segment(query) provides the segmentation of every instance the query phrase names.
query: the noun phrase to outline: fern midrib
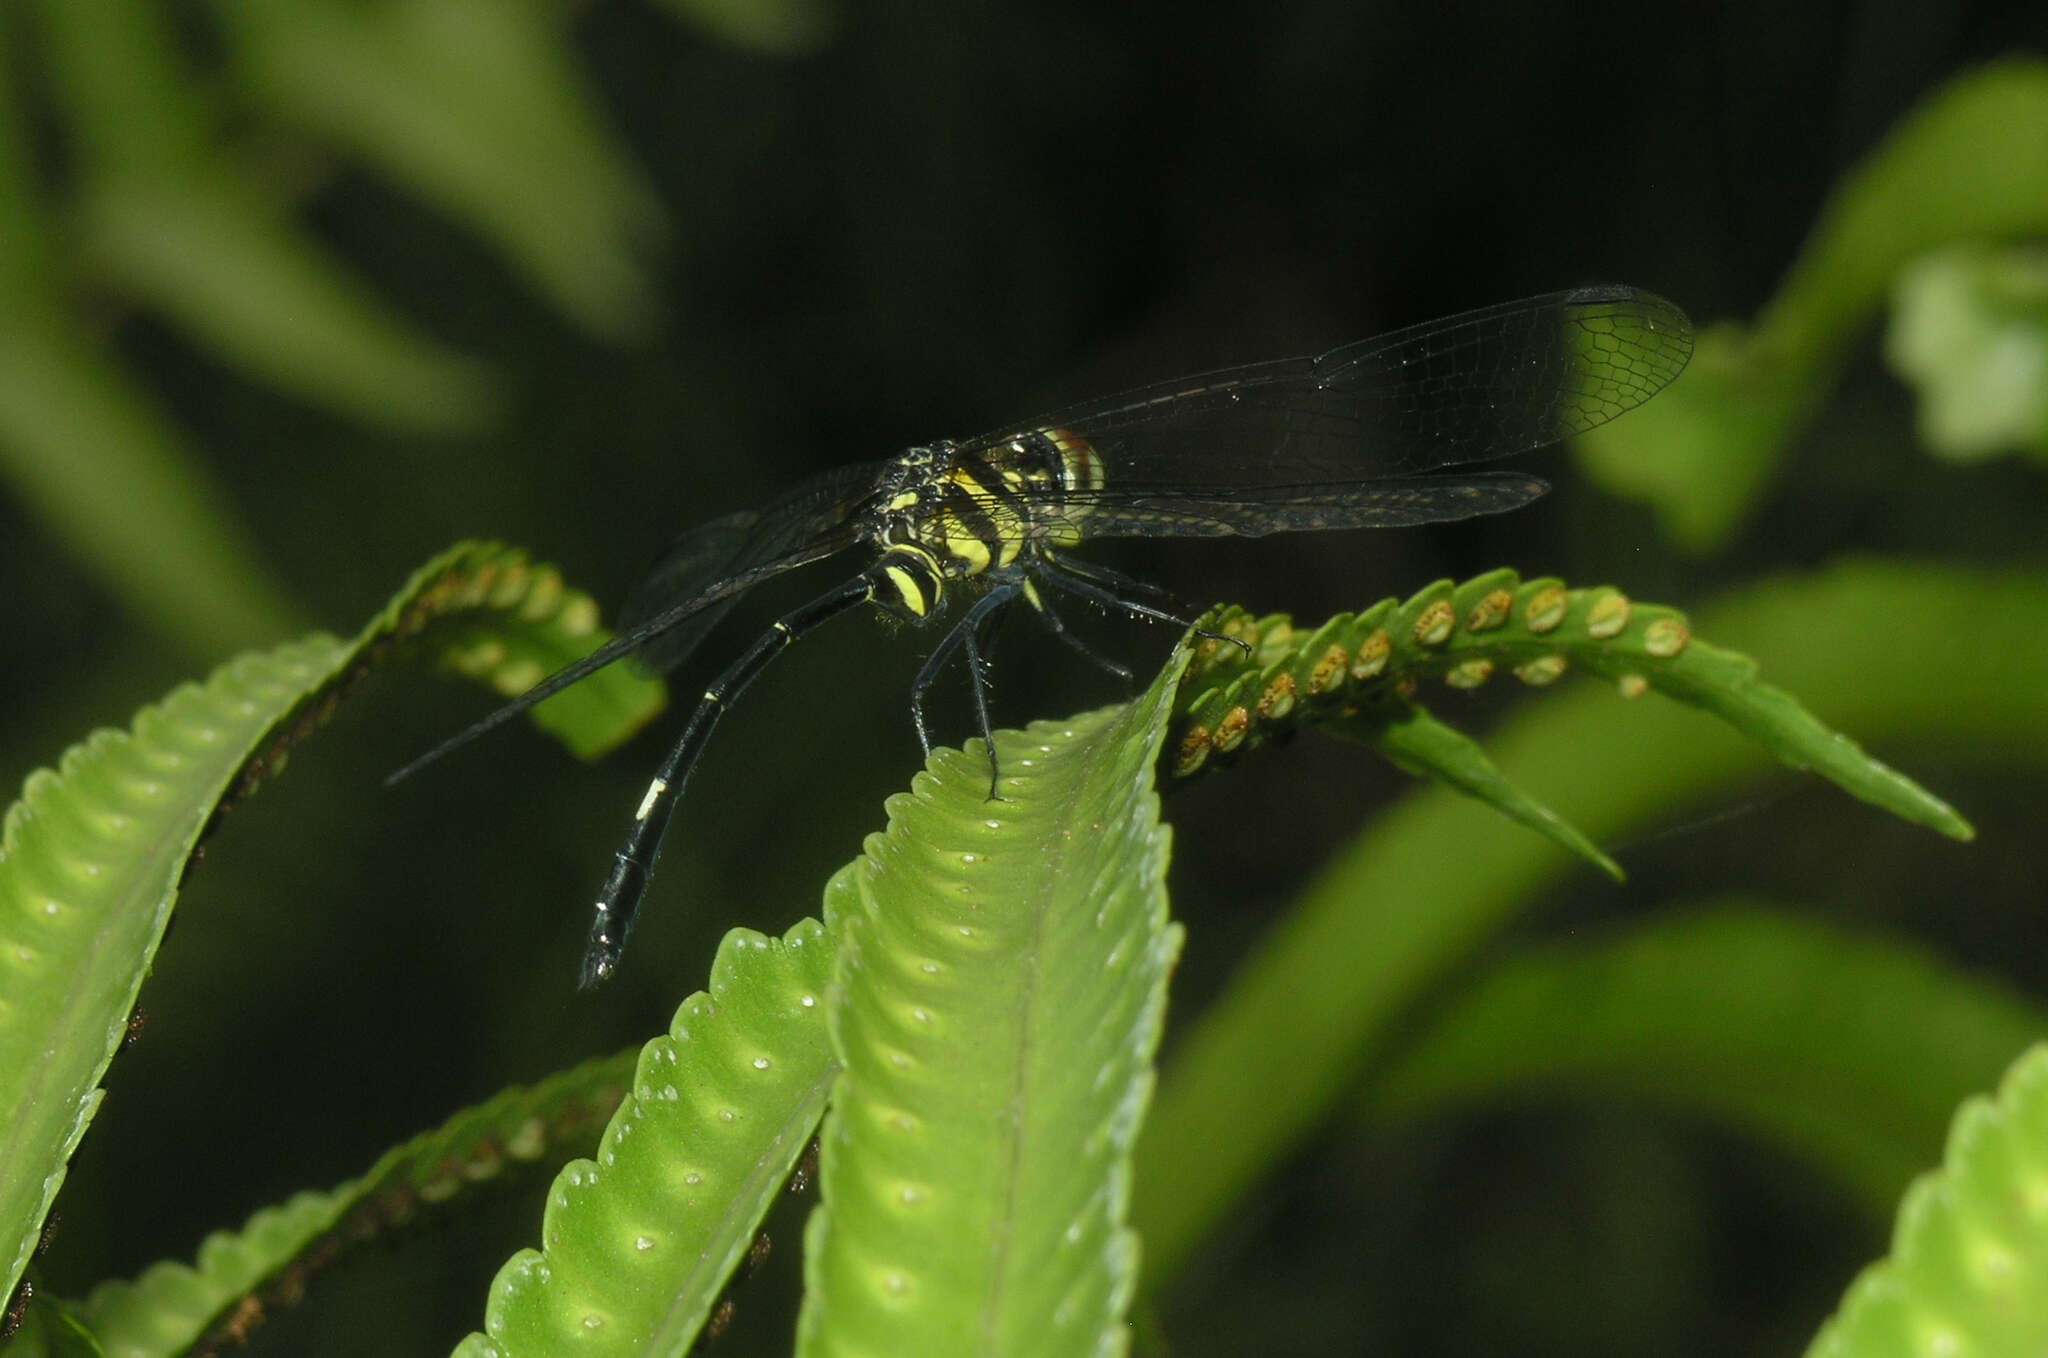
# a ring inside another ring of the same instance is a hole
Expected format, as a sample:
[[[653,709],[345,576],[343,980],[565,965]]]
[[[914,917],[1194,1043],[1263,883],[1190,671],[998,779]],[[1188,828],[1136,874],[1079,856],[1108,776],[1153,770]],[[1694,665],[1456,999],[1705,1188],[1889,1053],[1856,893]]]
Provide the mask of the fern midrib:
[[[1004,1352],[1001,1342],[1003,1303],[1007,1291],[1021,1203],[1021,1167],[1024,1157],[1026,1112],[1031,1106],[1034,1049],[1038,1046],[1038,1000],[1044,981],[1043,963],[1049,917],[1048,898],[1055,896],[1054,885],[1065,879],[1074,841],[1073,835],[1056,833],[1071,812],[1065,809],[1047,825],[1054,832],[1041,837],[1049,845],[1040,857],[1040,908],[1033,911],[1028,949],[1015,1012],[1017,1036],[1012,1069],[1018,1073],[1008,1102],[1012,1112],[1004,1149],[1004,1207],[990,1241],[989,1289],[982,1312],[982,1324],[977,1353],[991,1357]],[[1073,787],[1091,785],[1102,761],[1115,758],[1115,748],[1105,749],[1104,734],[1119,729],[1113,721],[1082,746],[1080,772],[1067,775]]]
[[[1031,1054],[1036,1045],[1036,1033],[1031,1020],[1042,984],[1046,910],[1034,910],[1023,979],[1016,1008],[1016,1041],[1011,1064],[1017,1075],[1008,1101],[1011,1113],[1004,1149],[1004,1204],[990,1241],[989,1289],[983,1309],[979,1352],[984,1355],[1000,1355],[1000,1323],[1015,1240],[1015,1225],[1020,1205],[1020,1168],[1023,1156],[1024,1111],[1029,1105],[1032,1069]],[[1067,858],[1069,840],[1057,836],[1059,847],[1045,857],[1048,869],[1056,878]]]

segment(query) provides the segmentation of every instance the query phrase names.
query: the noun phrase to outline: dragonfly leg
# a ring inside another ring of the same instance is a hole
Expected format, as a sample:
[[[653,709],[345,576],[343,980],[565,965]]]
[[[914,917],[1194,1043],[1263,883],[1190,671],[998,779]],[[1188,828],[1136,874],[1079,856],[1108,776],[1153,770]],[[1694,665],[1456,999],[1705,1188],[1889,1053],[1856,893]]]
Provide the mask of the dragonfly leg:
[[[975,638],[980,648],[984,669],[989,673],[994,673],[995,649],[1005,630],[1005,623],[1013,614],[1008,607],[1000,607],[990,612],[976,631]],[[1030,593],[1028,583],[1019,581],[1018,595],[1028,598]]]
[[[1041,622],[1054,637],[1081,656],[1126,683],[1132,682],[1135,676],[1131,669],[1095,650],[1070,631],[1065,623],[1036,590],[1027,581],[1024,591],[1025,598]]]
[[[1151,621],[1170,624],[1183,629],[1193,629],[1198,637],[1236,645],[1249,655],[1250,647],[1239,639],[1195,627],[1195,619],[1183,615],[1194,611],[1159,587],[1091,562],[1085,566],[1062,557],[1040,557],[1040,576],[1055,587],[1106,608]],[[1150,605],[1137,596],[1149,596],[1165,606]]]
[[[593,922],[582,965],[580,986],[586,990],[609,978],[616,967],[650,877],[664,832],[691,772],[724,711],[776,656],[815,627],[877,596],[877,583],[866,572],[781,618],[708,686],[691,718],[639,802],[631,826],[595,902]]]
[[[932,749],[924,712],[925,699],[943,665],[955,650],[965,647],[974,702],[991,763],[991,800],[995,799],[996,776],[992,726],[987,705],[986,657],[977,635],[984,623],[997,616],[1024,591],[1022,584],[1008,580],[996,586],[976,602],[929,655],[913,683],[911,700],[913,723],[928,760]]]
[[[925,713],[925,699],[945,661],[959,645],[962,638],[960,627],[955,625],[927,656],[912,684],[910,702],[913,725],[923,754],[928,761],[933,749]]]
[[[1099,563],[1048,554],[1040,557],[1041,562],[1066,575],[1088,581],[1114,592],[1120,607],[1127,601],[1150,599],[1179,625],[1188,626],[1192,623],[1178,615],[1195,611],[1186,601],[1165,588],[1138,577],[1131,576]]]

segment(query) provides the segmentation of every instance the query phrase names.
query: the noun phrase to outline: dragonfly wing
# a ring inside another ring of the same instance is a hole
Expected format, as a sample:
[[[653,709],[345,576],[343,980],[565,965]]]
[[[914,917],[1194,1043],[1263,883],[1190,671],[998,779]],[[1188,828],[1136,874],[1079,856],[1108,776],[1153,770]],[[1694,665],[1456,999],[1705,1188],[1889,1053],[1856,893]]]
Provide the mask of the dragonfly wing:
[[[751,509],[710,521],[683,535],[659,558],[622,604],[618,620],[622,633],[629,633],[679,600],[690,598],[709,582],[729,577],[746,554],[760,516]],[[649,674],[664,674],[680,666],[715,626],[731,611],[741,596],[736,593],[702,608],[690,617],[649,638],[633,656],[636,667]]]
[[[554,673],[387,777],[387,785],[397,782],[511,720],[586,677],[627,657],[654,674],[678,666],[749,589],[765,580],[842,551],[859,540],[854,518],[882,465],[868,463],[824,473],[760,509],[735,513],[703,524],[680,537],[656,563],[622,611],[617,635],[592,653]]]
[[[1156,495],[1107,491],[1096,497],[1071,497],[1065,510],[1078,534],[1091,538],[1125,536],[1261,536],[1282,532],[1413,526],[1510,511],[1541,497],[1550,487],[1539,478],[1515,473],[1478,473],[1467,476],[1400,478],[1346,484],[1264,488],[1228,496],[1178,492]]]
[[[438,744],[386,777],[385,785],[393,785],[535,707],[583,679],[629,656],[637,659],[669,632],[690,625],[707,613],[720,617],[737,599],[754,586],[783,573],[823,559],[855,544],[859,536],[844,526],[823,537],[809,539],[765,563],[719,578],[695,595],[671,601],[664,609],[626,629],[586,656],[550,674],[516,698],[506,702],[475,723]]]
[[[620,632],[627,636],[682,603],[700,598],[712,586],[774,562],[807,543],[838,538],[875,483],[883,464],[869,463],[827,471],[759,509],[737,512],[697,526],[673,541],[627,598],[620,612]],[[633,651],[636,664],[649,674],[664,674],[680,666],[738,602],[742,592],[736,591],[702,605],[649,636]]]
[[[1289,486],[1336,485],[1403,476],[1513,456],[1591,429],[1642,403],[1676,378],[1692,355],[1692,330],[1682,310],[1659,297],[1623,287],[1606,286],[1540,296],[1434,321],[1310,357],[1260,363],[1155,385],[1066,409],[971,440],[964,450],[985,453],[1038,430],[1063,430],[1092,444],[1105,469],[1106,487],[1157,496]]]

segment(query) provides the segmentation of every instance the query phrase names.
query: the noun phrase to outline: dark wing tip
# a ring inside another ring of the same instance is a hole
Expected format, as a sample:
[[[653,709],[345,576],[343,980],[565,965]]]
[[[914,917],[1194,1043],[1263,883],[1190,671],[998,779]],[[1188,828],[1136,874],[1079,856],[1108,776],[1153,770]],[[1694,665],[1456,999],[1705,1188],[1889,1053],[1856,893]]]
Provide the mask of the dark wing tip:
[[[1552,438],[1583,434],[1643,404],[1676,380],[1689,364],[1694,350],[1694,331],[1685,311],[1665,298],[1622,285],[1599,285],[1564,294],[1560,305],[1570,352],[1570,377],[1558,389]]]
[[[1655,346],[1660,352],[1676,358],[1680,369],[1691,355],[1693,343],[1693,326],[1686,312],[1676,304],[1659,295],[1622,284],[1600,284],[1577,289],[1564,295],[1561,305],[1577,319],[1605,317],[1625,318],[1640,326],[1645,333],[1656,337]]]
[[[1628,285],[1608,283],[1584,286],[1565,294],[1564,303],[1571,306],[1627,301],[1655,296]]]

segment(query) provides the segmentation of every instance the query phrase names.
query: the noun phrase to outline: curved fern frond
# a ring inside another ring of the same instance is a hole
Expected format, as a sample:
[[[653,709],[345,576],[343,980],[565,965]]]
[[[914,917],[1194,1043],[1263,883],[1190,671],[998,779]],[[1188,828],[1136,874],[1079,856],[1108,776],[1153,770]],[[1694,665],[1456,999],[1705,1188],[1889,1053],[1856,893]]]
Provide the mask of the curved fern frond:
[[[515,1255],[493,1284],[484,1331],[463,1342],[461,1355],[544,1354],[569,1346],[595,1353],[679,1355],[689,1350],[832,1095],[820,1175],[824,1201],[805,1237],[809,1285],[800,1346],[870,1337],[892,1352],[948,1351],[965,1332],[1067,1352],[1113,1348],[1135,1284],[1135,1239],[1124,1224],[1129,1150],[1145,1100],[1178,931],[1165,922],[1165,842],[1151,780],[1181,654],[1140,704],[997,735],[1003,798],[990,803],[984,755],[945,749],[890,807],[891,827],[826,888],[827,927],[807,922],[779,941],[736,930],[721,947],[708,992],[685,1003],[669,1036],[652,1043],[595,1160],[566,1167],[549,1202],[541,1249]]]
[[[14,1302],[0,1318],[0,1349],[11,1358],[103,1358],[103,1353],[91,1333],[62,1300],[51,1301],[35,1293],[25,1281]]]
[[[483,1333],[470,1335],[455,1351],[460,1355],[682,1355],[690,1349],[817,1126],[838,1067],[826,1038],[825,1017],[833,954],[817,921],[803,921],[778,940],[740,929],[727,935],[713,964],[710,987],[683,1002],[668,1033],[642,1048],[628,1096],[605,1132],[595,1159],[572,1162],[557,1177],[544,1217],[541,1249],[521,1251],[502,1268],[491,1286]]]
[[[0,1128],[0,1243],[10,1250],[7,1287],[19,1278],[70,1158],[99,1104],[101,1076],[126,1035],[128,1018],[167,925],[185,867],[218,805],[236,787],[238,771],[272,727],[339,671],[347,652],[331,638],[319,637],[229,663],[203,685],[188,685],[139,715],[131,732],[100,732],[66,753],[57,770],[33,773],[0,830],[0,962],[6,973],[0,992],[0,1106],[10,1111]]]
[[[1619,869],[1553,813],[1507,785],[1470,743],[1427,717],[1416,698],[1426,680],[1470,690],[1504,670],[1532,686],[1547,686],[1575,668],[1610,680],[1629,699],[1653,690],[1719,717],[1789,765],[1813,769],[1859,798],[1955,839],[1971,838],[1970,825],[1947,804],[1819,721],[1788,693],[1760,681],[1753,659],[1697,640],[1683,613],[1636,602],[1612,588],[1570,589],[1552,578],[1523,581],[1511,570],[1497,570],[1458,585],[1440,580],[1405,601],[1388,599],[1356,615],[1341,614],[1312,630],[1297,629],[1285,614],[1256,619],[1234,608],[1212,615],[1202,626],[1246,644],[1250,652],[1214,639],[1200,644],[1170,745],[1173,773],[1184,777],[1305,724],[1373,745],[1400,765],[1474,795],[1619,875]]]
[[[6,1290],[20,1278],[72,1153],[99,1104],[101,1076],[121,1044],[195,849],[221,810],[278,771],[289,751],[399,642],[427,632],[425,640],[449,643],[464,668],[502,683],[529,682],[537,667],[587,652],[605,639],[588,598],[564,589],[558,574],[498,545],[465,543],[420,571],[352,644],[320,636],[230,661],[203,684],[187,685],[138,715],[130,731],[101,731],[63,755],[57,770],[34,773],[0,828],[0,1107],[10,1111],[0,1123],[0,1250],[7,1254]],[[591,691],[572,694],[545,719],[581,750],[617,739],[659,704],[660,687],[618,670]],[[479,646],[470,614],[492,612],[493,646]]]
[[[435,661],[452,672],[489,685],[502,696],[515,698],[547,675],[587,655],[611,637],[600,625],[598,607],[588,595],[567,587],[555,566],[531,562],[522,551],[492,542],[466,542],[453,547],[419,570],[357,641],[369,662],[380,660],[384,647],[417,639]],[[585,759],[596,757],[631,737],[663,708],[666,690],[660,682],[638,676],[629,665],[613,665],[531,709],[533,722]]]
[[[1231,983],[1178,1047],[1142,1144],[1133,1215],[1145,1235],[1147,1282],[1170,1276],[1262,1174],[1354,1091],[1358,1072],[1383,1054],[1417,999],[1462,965],[1473,948],[1539,899],[1558,876],[1557,855],[1528,836],[1491,834],[1471,799],[1430,789],[1405,799],[1332,859],[1291,912],[1245,959]],[[1823,572],[1768,582],[1718,607],[1712,630],[1748,639],[1790,687],[1823,699],[1831,716],[1862,736],[1895,744],[1918,741],[1953,764],[2007,767],[2048,753],[2048,709],[2038,699],[2048,649],[2028,631],[1991,623],[2048,610],[2048,590],[2037,572],[1849,561]],[[1608,843],[1651,832],[1662,818],[1703,806],[1722,806],[1761,771],[1753,750],[1734,740],[1703,739],[1703,724],[1674,704],[1632,704],[1623,712],[1599,693],[1582,691],[1526,708],[1488,739],[1500,766],[1519,781],[1539,773],[1594,837]],[[1620,748],[1615,758],[1588,758],[1588,749]],[[1320,1035],[1313,1045],[1295,1041],[1303,1030]]]
[[[832,1016],[834,1047],[845,1067],[821,1143],[821,1198],[805,1234],[807,1286],[797,1353],[1111,1354],[1126,1348],[1138,1242],[1127,1223],[1131,1146],[1149,1098],[1168,976],[1182,937],[1166,914],[1167,831],[1159,824],[1153,769],[1185,647],[1144,696],[1131,704],[995,736],[1001,798],[990,801],[986,751],[941,750],[908,793],[890,799],[890,825],[826,890],[827,923],[841,939]]]
[[[155,1358],[241,1346],[270,1311],[298,1300],[313,1274],[356,1246],[511,1177],[509,1173],[589,1146],[624,1094],[636,1054],[630,1051],[590,1062],[528,1088],[513,1088],[386,1154],[364,1175],[325,1192],[302,1192],[283,1205],[258,1211],[239,1232],[212,1234],[199,1248],[196,1264],[160,1263],[134,1280],[101,1284],[76,1311],[109,1358]]]
[[[1915,1183],[1900,1207],[1889,1257],[1864,1271],[1807,1351],[1808,1358],[1913,1358],[1917,1355],[1947,1353],[2019,1358],[2039,1354],[2048,1335],[2048,1207],[2041,1188],[2048,1179],[2048,1045],[2034,1047],[2009,1067],[1995,1098],[1972,1098],[1955,1115],[1942,1168]]]

